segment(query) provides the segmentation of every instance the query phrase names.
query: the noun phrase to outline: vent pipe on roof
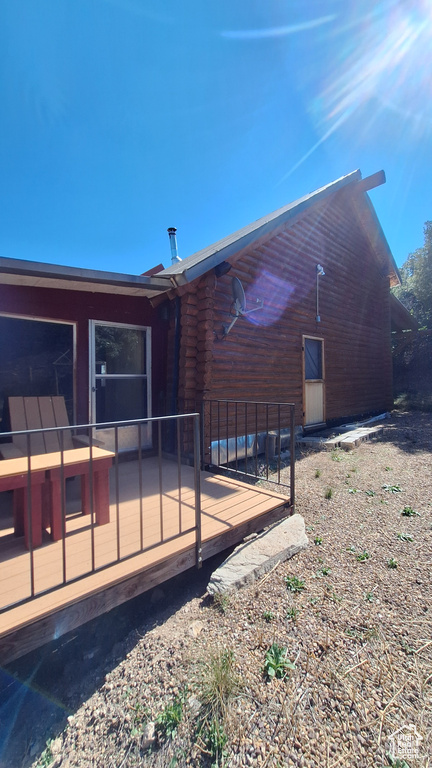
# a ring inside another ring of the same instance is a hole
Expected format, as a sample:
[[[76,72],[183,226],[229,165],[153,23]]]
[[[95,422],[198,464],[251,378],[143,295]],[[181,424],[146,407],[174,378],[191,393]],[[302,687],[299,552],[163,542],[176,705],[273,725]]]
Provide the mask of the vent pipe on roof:
[[[176,234],[176,227],[169,227],[167,230],[169,236],[171,251],[171,264],[173,265],[181,261],[181,259],[178,254]]]

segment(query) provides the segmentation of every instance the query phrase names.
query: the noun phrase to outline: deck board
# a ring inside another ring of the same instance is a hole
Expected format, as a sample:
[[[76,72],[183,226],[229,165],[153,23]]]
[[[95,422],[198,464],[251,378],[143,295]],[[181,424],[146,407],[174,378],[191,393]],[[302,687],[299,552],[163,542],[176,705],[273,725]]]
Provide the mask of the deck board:
[[[193,551],[195,544],[195,532],[187,533],[178,538],[160,543],[161,516],[165,540],[194,526],[195,518],[194,470],[187,466],[181,466],[181,488],[178,492],[178,465],[164,460],[163,467],[162,497],[159,493],[159,473],[156,459],[148,459],[143,463],[142,476],[143,500],[140,506],[138,468],[137,461],[119,464],[119,504],[116,500],[115,466],[110,472],[110,523],[93,527],[95,567],[104,569],[12,608],[0,615],[0,638],[15,630],[131,577],[174,556]],[[202,542],[211,542],[218,537],[235,532],[251,520],[257,520],[259,530],[259,518],[287,503],[287,497],[222,476],[201,472]],[[29,555],[24,548],[23,539],[14,537],[12,529],[6,524],[0,532],[0,608],[30,597]],[[68,490],[68,508],[75,511],[66,518],[66,573],[68,579],[77,578],[91,569],[91,551],[92,529],[90,517],[80,514],[77,500]],[[63,545],[61,541],[53,542],[45,532],[42,546],[34,551],[35,581],[36,593],[61,584],[62,573]],[[117,524],[120,532],[120,554],[122,558],[135,555],[117,563]],[[141,535],[141,515],[144,547],[157,546],[145,552],[139,552]]]

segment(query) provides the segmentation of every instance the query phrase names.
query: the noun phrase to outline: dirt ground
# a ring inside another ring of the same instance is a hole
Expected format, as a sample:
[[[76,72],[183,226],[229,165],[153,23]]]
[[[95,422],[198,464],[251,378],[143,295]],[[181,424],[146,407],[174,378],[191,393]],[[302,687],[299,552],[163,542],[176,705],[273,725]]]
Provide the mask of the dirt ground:
[[[214,603],[205,593],[210,567],[134,601],[125,612],[116,612],[2,671],[0,695],[0,765],[10,768],[31,766],[127,768],[133,766],[305,766],[315,768],[399,766],[412,768],[432,766],[432,453],[432,421],[431,414],[395,412],[385,423],[384,435],[351,451],[302,452],[296,464],[296,509],[304,518],[310,547],[254,584]],[[280,678],[266,675],[266,655],[273,643],[273,660],[278,649]],[[157,721],[158,739],[148,748],[145,738]]]

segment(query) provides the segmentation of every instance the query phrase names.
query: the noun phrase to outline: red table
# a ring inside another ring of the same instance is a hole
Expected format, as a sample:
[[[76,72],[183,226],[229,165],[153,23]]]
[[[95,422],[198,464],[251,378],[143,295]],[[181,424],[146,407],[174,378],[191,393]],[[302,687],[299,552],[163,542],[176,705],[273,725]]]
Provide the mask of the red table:
[[[31,533],[32,547],[40,546],[42,542],[42,490],[46,481],[46,474],[44,469],[32,471],[30,475],[30,488],[31,504],[29,504],[27,458],[20,458],[0,461],[0,491],[14,490],[13,505],[14,527],[15,535],[20,536],[24,534],[26,547],[29,548],[30,533],[29,526],[29,507],[31,514]]]
[[[29,474],[28,459],[24,457],[0,461],[0,491],[14,490],[14,523],[15,535],[24,535],[26,548],[29,548],[30,535],[29,524],[29,508],[31,515],[31,540],[33,548],[42,545],[42,529],[49,524],[51,529],[51,538],[56,541],[63,537],[62,506],[62,484],[68,477],[81,476],[82,501],[83,514],[87,514],[91,512],[90,489],[90,469],[92,473],[93,497],[93,507],[96,523],[104,524],[109,522],[109,471],[115,454],[100,448],[92,447],[85,447],[65,451],[31,456]],[[31,501],[30,505],[28,498],[29,476],[30,481]]]

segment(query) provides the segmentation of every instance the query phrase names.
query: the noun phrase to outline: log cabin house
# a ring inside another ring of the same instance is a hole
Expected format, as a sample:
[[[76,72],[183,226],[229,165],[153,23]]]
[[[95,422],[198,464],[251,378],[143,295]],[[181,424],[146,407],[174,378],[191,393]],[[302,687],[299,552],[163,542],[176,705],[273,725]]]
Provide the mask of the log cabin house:
[[[107,273],[0,258],[0,327],[1,333],[0,412],[4,409],[7,428],[7,396],[53,394],[53,387],[66,398],[71,421],[78,424],[173,414],[192,402],[195,406],[203,400],[259,400],[296,403],[296,425],[305,429],[381,412],[392,406],[391,350],[391,297],[389,288],[400,283],[398,270],[366,191],[386,181],[383,171],[365,179],[358,170],[284,207],[191,256],[151,275],[136,276]],[[139,331],[145,348],[135,370],[105,371],[108,344],[127,344]],[[233,284],[243,289],[247,307],[236,316]],[[45,365],[44,344],[59,354]],[[49,382],[44,368],[51,367]]]
[[[396,311],[389,288],[400,283],[399,273],[367,192],[386,180],[383,171],[364,179],[357,171],[258,220],[230,236],[159,273],[158,279],[169,277],[177,286],[176,297],[181,326],[179,346],[178,401],[184,407],[204,401],[245,400],[296,403],[296,428],[307,430],[380,413],[392,408],[391,310]],[[172,349],[174,332],[172,323],[168,345]]]
[[[60,541],[43,530],[41,547],[33,548],[30,502],[26,551],[12,524],[3,521],[0,542],[0,660],[12,659],[215,554],[294,510],[294,433],[385,411],[392,407],[391,322],[390,287],[399,283],[398,271],[367,192],[386,180],[382,171],[363,180],[358,170],[260,219],[182,261],[136,276],[0,258],[0,431],[11,440],[9,397],[63,397],[71,425],[81,425],[113,458],[104,526],[99,524],[90,486],[90,518],[83,528],[79,491],[75,515],[70,513],[69,487],[61,497]],[[245,463],[260,450],[269,458],[269,445],[280,454],[283,433],[291,450],[291,475],[286,497],[199,471],[198,417],[186,416],[200,412],[203,467],[220,468],[244,450]],[[41,486],[33,486],[29,457],[26,487],[39,494]],[[50,484],[56,468],[42,459]],[[165,464],[166,453],[177,455],[177,463]],[[64,456],[59,454],[60,471],[64,473]],[[192,459],[194,471],[182,466]],[[166,431],[169,418],[178,420]],[[154,457],[142,461],[146,450]]]

